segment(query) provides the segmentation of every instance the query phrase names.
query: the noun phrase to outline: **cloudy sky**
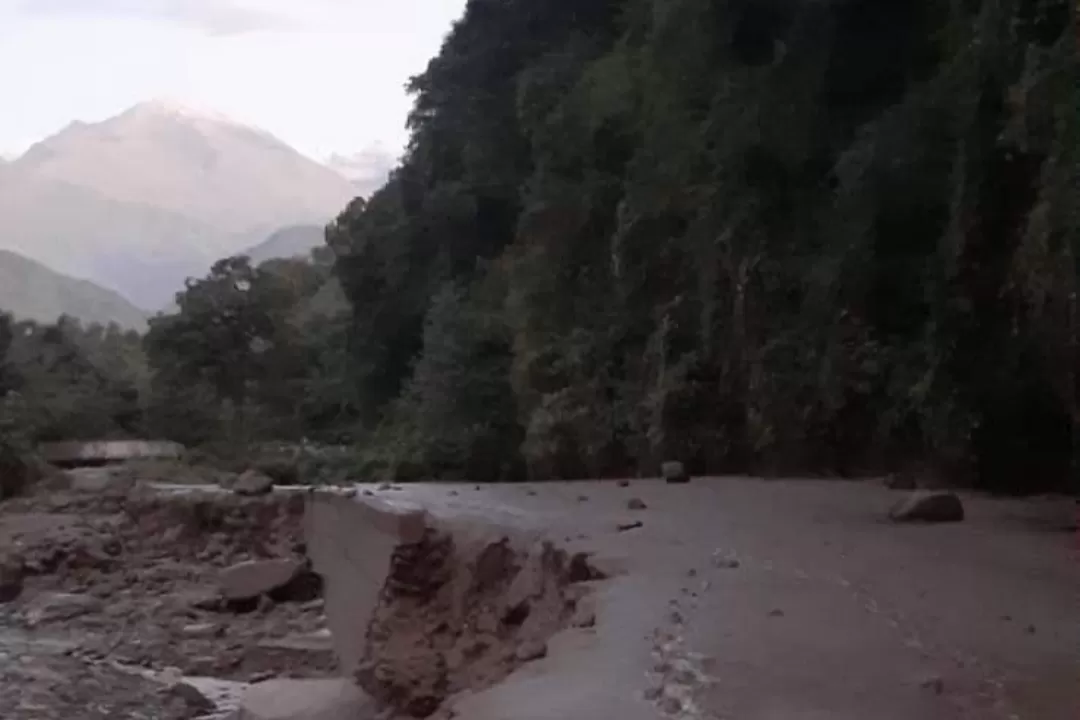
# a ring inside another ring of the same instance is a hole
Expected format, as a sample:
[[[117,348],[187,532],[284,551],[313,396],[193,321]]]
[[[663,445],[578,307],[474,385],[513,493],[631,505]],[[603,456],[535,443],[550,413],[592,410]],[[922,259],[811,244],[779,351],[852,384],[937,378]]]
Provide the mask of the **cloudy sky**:
[[[463,8],[466,0],[0,0],[0,155],[17,153],[75,119],[91,122],[103,119],[145,100],[165,99],[200,109],[213,110],[265,129],[319,160],[335,152],[349,154],[380,145],[398,153],[406,139],[404,120],[411,103],[402,88],[408,77],[422,70]]]

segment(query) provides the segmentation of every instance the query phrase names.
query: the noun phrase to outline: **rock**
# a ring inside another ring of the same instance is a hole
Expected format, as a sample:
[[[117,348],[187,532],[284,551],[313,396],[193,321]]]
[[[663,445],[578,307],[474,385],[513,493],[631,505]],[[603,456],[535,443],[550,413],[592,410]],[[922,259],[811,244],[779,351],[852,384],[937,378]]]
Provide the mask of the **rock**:
[[[536,640],[534,641],[526,641],[516,650],[516,659],[521,662],[529,662],[546,657],[548,650],[546,643]]]
[[[718,569],[734,569],[740,567],[740,562],[730,554],[725,555],[721,549],[716,549],[713,553],[711,559],[711,564]]]
[[[210,713],[217,709],[215,703],[194,686],[181,680],[170,686],[167,691],[169,695],[178,699],[196,716]]]
[[[22,559],[12,554],[5,556],[0,556],[0,603],[10,602],[16,599],[22,593],[24,574],[24,567]]]
[[[668,715],[677,716],[681,714],[684,709],[682,700],[676,697],[667,694],[660,702],[660,709]]]
[[[628,487],[630,484],[629,480],[625,479],[622,479],[617,481],[617,486],[620,487]]]
[[[256,644],[258,648],[266,650],[284,650],[296,652],[315,653],[333,653],[333,639],[328,630],[322,630],[301,634],[294,634],[278,638],[269,638],[261,640]]]
[[[354,720],[358,718],[374,717],[376,710],[372,701],[351,681],[344,679],[314,679],[310,680],[270,679],[251,686],[241,697],[237,720]]]
[[[683,463],[676,461],[667,461],[662,463],[661,468],[661,474],[666,483],[673,484],[689,483],[690,478],[685,469]]]
[[[777,609],[773,609],[768,613],[769,617],[783,617],[785,614],[783,610]]]
[[[208,623],[195,623],[186,625],[181,628],[181,633],[187,637],[200,638],[208,638],[218,636],[222,633],[218,632],[223,629],[218,624],[206,622]]]
[[[595,626],[597,621],[595,603],[590,595],[577,600],[571,620],[571,626],[578,628],[591,628]]]
[[[931,675],[921,678],[919,681],[919,686],[924,689],[939,695],[944,692],[944,681],[942,677],[935,675]]]
[[[617,525],[617,529],[619,532],[623,532],[642,527],[643,523],[640,521],[634,521],[632,522],[621,523]]]
[[[238,495],[247,496],[252,496],[263,495],[271,492],[274,485],[274,480],[267,475],[256,470],[250,469],[240,475],[235,481],[232,486],[232,491]]]
[[[90,613],[103,612],[104,606],[101,600],[91,595],[67,593],[45,593],[36,598],[27,612],[27,620],[31,626],[37,625],[44,622],[54,622],[68,620]]]
[[[297,578],[304,568],[303,563],[294,559],[269,559],[244,561],[222,570],[219,576],[219,583],[222,594],[227,600],[234,601],[252,600],[284,587]]]
[[[644,501],[639,498],[635,497],[627,500],[627,509],[634,511],[644,510],[648,508]]]
[[[170,602],[176,608],[182,610],[191,609],[212,612],[216,612],[222,609],[221,597],[213,590],[209,588],[197,588],[177,592],[171,595]]]
[[[894,522],[922,522],[933,523],[962,521],[964,517],[964,509],[961,501],[956,494],[949,492],[934,492],[923,491],[912,493],[909,497],[894,506],[888,515]]]

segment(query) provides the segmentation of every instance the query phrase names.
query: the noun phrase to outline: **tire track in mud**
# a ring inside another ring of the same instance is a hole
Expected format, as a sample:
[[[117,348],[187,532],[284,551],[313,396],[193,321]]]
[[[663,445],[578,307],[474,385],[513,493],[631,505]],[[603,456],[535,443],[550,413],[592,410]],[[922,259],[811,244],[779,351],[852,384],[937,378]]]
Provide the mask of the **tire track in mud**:
[[[781,568],[772,561],[718,548],[712,554],[708,567],[714,571],[729,571],[740,568],[785,576],[803,582],[819,582],[838,588],[865,612],[883,621],[897,636],[900,643],[930,660],[968,670],[977,675],[975,692],[946,697],[961,717],[976,720],[1024,720],[1009,707],[1004,674],[973,654],[931,638],[929,632],[907,616],[899,607],[883,601],[862,585],[841,574],[813,575],[800,568]],[[684,636],[687,624],[684,613],[693,613],[699,607],[699,596],[709,591],[713,583],[711,577],[700,580],[696,591],[683,587],[682,597],[670,601],[669,630],[655,630],[654,667],[648,678],[646,698],[652,701],[661,716],[675,720],[721,720],[722,716],[701,707],[703,693],[718,680],[705,669],[710,665],[708,656],[690,650]],[[941,690],[941,677],[928,675],[924,684]],[[697,570],[690,570],[689,577],[697,578]]]

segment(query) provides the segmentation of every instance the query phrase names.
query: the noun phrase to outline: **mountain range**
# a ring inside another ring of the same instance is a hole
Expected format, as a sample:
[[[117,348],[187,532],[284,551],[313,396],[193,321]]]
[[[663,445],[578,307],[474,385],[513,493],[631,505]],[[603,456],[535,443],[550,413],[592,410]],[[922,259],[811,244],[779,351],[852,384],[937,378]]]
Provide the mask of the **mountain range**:
[[[39,263],[9,251],[0,250],[0,310],[10,313],[19,319],[26,319],[42,322],[54,322],[61,314],[77,318],[87,325],[97,323],[104,325],[115,323],[126,329],[142,330],[146,324],[146,314],[117,293],[85,280],[81,280],[59,274]]]
[[[331,159],[330,164],[317,163],[266,132],[214,114],[195,112],[168,102],[148,102],[98,123],[76,122],[31,147],[25,154],[0,164],[0,247],[51,269],[57,277],[70,276],[115,290],[135,306],[152,310],[166,307],[188,276],[202,276],[217,258],[248,251],[266,260],[277,253],[304,254],[321,241],[322,229],[355,195],[369,193],[383,181],[390,167],[379,153]],[[38,306],[42,303],[20,301],[20,307]]]

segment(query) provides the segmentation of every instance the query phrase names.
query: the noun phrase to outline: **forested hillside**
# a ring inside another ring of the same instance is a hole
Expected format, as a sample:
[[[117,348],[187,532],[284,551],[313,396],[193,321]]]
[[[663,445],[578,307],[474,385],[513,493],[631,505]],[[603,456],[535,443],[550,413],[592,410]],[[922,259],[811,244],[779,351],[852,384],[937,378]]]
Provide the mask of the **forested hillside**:
[[[225,259],[177,297],[177,312],[154,319],[145,346],[151,370],[141,394],[141,430],[197,444],[224,439],[346,440],[356,448],[365,473],[483,480],[652,474],[663,459],[679,458],[693,471],[850,475],[903,469],[995,490],[1063,489],[1076,474],[1080,205],[1080,83],[1075,10],[1067,0],[831,0],[472,0],[435,59],[412,83],[411,141],[403,162],[372,198],[354,200],[326,230],[326,244],[308,262]]]
[[[788,0],[473,0],[427,71],[413,80],[412,140],[404,163],[370,202],[355,201],[328,231],[336,268],[353,310],[354,368],[371,457],[399,474],[564,477],[650,472],[663,457],[682,457],[695,472],[766,471],[852,473],[916,462],[987,487],[1056,486],[1070,474],[1077,403],[1076,249],[1080,238],[1080,74],[1072,4],[1061,0],[851,0],[817,3]]]

